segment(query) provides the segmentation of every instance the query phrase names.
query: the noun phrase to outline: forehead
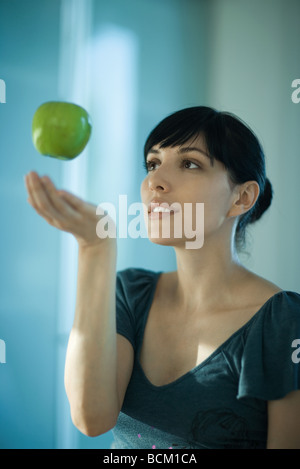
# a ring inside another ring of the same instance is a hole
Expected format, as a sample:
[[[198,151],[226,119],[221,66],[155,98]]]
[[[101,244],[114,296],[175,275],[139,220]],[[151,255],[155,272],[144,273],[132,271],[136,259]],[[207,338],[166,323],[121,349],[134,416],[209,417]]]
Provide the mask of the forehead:
[[[209,154],[205,138],[203,135],[198,135],[195,137],[190,139],[183,143],[175,143],[169,146],[167,142],[158,143],[154,145],[149,149],[148,154],[155,153],[155,154],[162,153],[167,150],[173,149],[176,154],[186,154],[190,152],[195,152],[196,156],[197,156],[201,159],[206,158],[210,161],[211,166],[213,166],[215,160],[213,156]]]
[[[198,148],[204,152],[208,154],[208,151],[205,137],[203,134],[199,134],[183,142],[177,142],[173,143],[170,145],[168,141],[170,139],[167,139],[152,146],[151,149],[155,149],[158,150],[162,148],[167,148],[167,147],[179,149],[181,148],[194,147]]]

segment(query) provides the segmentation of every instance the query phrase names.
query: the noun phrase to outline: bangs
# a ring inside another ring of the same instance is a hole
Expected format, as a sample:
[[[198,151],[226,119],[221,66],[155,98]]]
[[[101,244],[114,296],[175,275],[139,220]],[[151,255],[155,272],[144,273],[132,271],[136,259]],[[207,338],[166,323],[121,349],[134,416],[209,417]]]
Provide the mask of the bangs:
[[[203,106],[197,106],[178,111],[162,120],[152,131],[147,138],[144,148],[144,158],[146,162],[148,152],[152,148],[157,145],[161,148],[180,146],[203,135],[205,142],[206,150],[213,166],[214,158],[222,163],[227,170],[229,170],[231,178],[234,182],[247,180],[247,172],[252,164],[242,156],[250,151],[253,155],[253,162],[257,161],[255,155],[261,156],[258,162],[259,167],[263,164],[264,158],[263,152],[257,138],[248,126],[240,119],[228,112],[219,112],[212,108]],[[240,173],[239,177],[236,176]]]
[[[212,165],[214,158],[219,160],[221,156],[220,153],[220,136],[215,135],[220,132],[216,131],[219,126],[217,122],[220,113],[211,108],[202,106],[184,109],[174,113],[163,120],[154,128],[147,138],[144,148],[144,156],[145,160],[150,149],[157,145],[161,148],[180,146],[188,142],[197,139],[200,135],[204,136],[208,154]]]

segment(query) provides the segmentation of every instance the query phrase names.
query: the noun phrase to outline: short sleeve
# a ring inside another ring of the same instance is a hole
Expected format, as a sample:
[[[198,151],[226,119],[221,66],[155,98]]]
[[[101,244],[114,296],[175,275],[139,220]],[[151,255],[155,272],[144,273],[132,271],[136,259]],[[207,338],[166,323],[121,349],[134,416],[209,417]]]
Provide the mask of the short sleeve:
[[[147,313],[151,305],[158,273],[146,269],[138,268],[129,268],[117,272],[116,281],[116,332],[127,338],[132,345],[135,351],[137,350],[138,342],[144,321]]]
[[[128,269],[121,271],[117,272],[116,285],[116,328],[117,332],[127,338],[132,345],[135,350],[134,318],[132,304],[132,300],[128,295]]]
[[[242,357],[237,398],[251,397],[266,400],[280,399],[290,392],[300,388],[300,296],[297,292],[282,291],[273,296],[264,306],[251,323],[245,341]],[[299,351],[297,354],[297,346]]]

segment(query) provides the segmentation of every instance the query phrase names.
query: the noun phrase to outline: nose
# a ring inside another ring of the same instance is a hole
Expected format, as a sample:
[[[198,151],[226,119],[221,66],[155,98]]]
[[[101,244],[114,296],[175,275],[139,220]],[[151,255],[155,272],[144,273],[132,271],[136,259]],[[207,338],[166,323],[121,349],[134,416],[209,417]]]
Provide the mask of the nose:
[[[153,191],[168,192],[170,189],[170,184],[166,176],[166,174],[161,171],[157,170],[151,174],[149,174],[148,183],[149,190]]]

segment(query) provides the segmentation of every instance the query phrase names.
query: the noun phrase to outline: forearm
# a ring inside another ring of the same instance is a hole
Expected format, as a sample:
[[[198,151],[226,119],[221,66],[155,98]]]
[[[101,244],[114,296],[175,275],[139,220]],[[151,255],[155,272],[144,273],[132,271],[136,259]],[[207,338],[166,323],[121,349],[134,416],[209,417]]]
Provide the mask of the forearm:
[[[72,417],[75,425],[86,434],[95,435],[109,430],[118,415],[117,370],[116,319],[115,309],[116,254],[116,246],[107,242],[102,247],[84,248],[79,247],[77,291],[75,316],[67,351],[65,371],[65,385],[71,408]]]

